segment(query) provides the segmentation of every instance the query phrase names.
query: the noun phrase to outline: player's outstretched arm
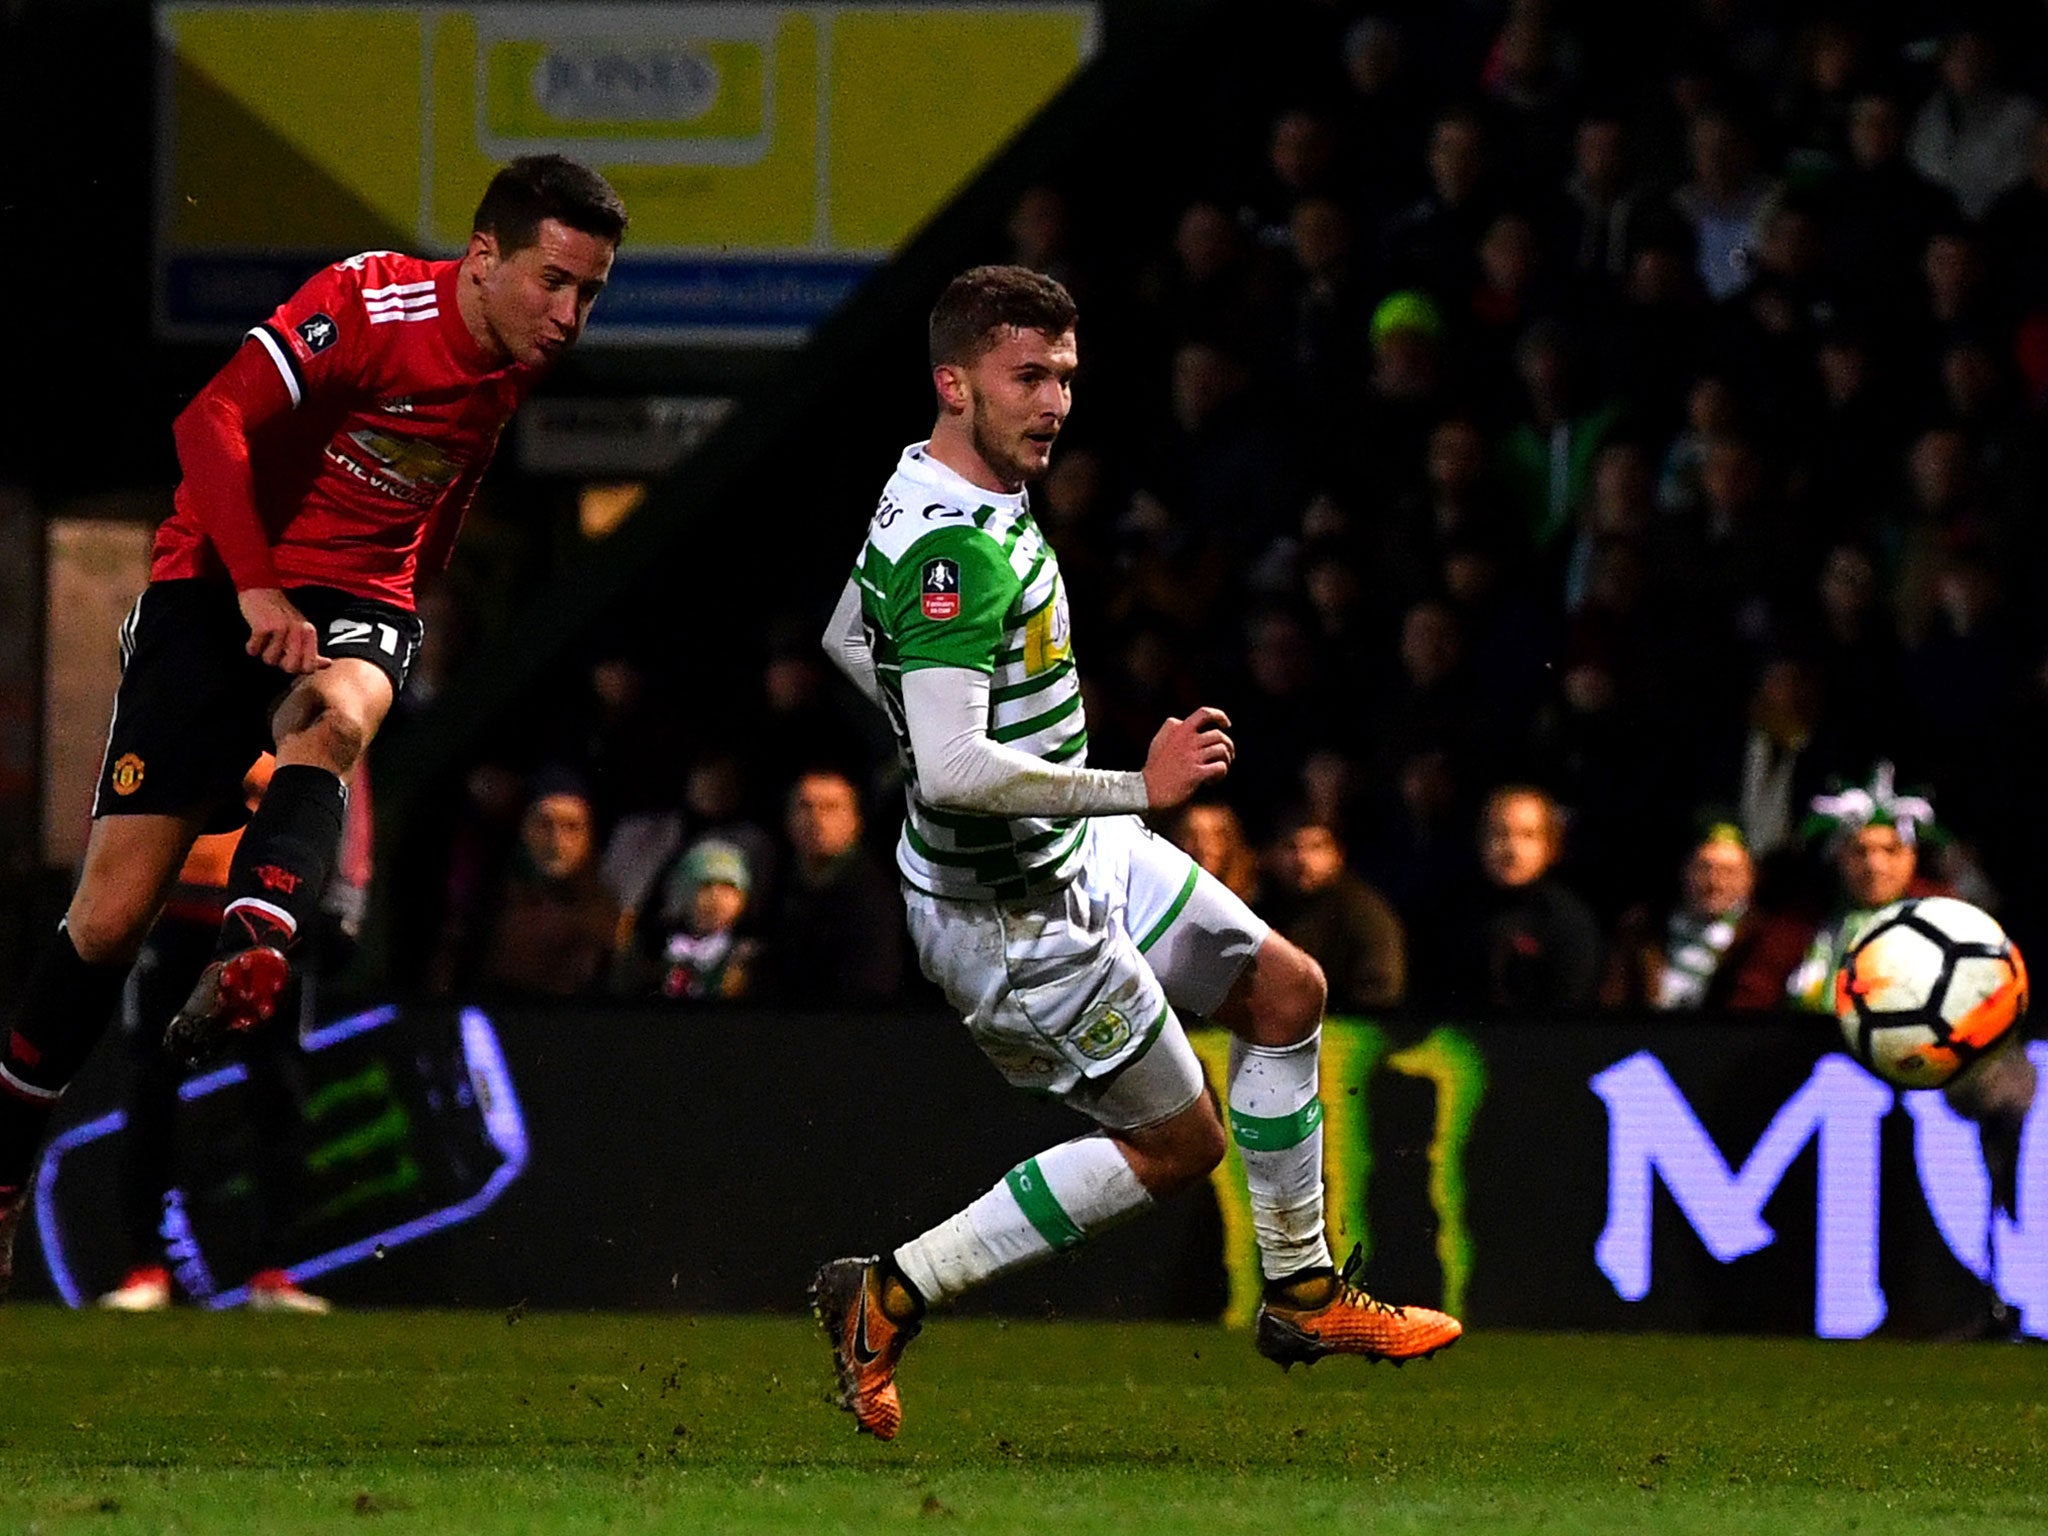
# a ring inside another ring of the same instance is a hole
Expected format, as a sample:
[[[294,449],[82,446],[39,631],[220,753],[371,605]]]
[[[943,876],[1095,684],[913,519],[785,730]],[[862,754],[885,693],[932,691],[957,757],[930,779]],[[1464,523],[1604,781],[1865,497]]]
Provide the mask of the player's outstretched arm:
[[[991,740],[987,730],[990,678],[970,668],[933,668],[906,671],[902,685],[906,723],[916,764],[919,796],[934,808],[1006,816],[1058,816],[1127,814],[1178,804],[1202,784],[1227,772],[1232,751],[1220,711],[1204,710],[1184,721],[1170,722],[1155,739],[1144,772],[1125,772],[1072,767],[1048,762]]]

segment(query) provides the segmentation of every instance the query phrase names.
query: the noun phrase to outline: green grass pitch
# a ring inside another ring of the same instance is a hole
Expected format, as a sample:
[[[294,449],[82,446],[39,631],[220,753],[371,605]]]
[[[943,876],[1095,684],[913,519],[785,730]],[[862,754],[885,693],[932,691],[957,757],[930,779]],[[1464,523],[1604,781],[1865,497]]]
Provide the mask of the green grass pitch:
[[[1259,1532],[2038,1532],[2048,1527],[2048,1349],[1479,1333],[1438,1359],[1399,1371],[1340,1360],[1285,1375],[1252,1353],[1248,1336],[1206,1327],[940,1319],[912,1349],[904,1368],[905,1431],[889,1446],[858,1437],[826,1400],[827,1352],[808,1319],[390,1313],[316,1319],[187,1313],[130,1318],[23,1307],[0,1311],[0,1533],[580,1532],[585,1531],[1039,1533]]]

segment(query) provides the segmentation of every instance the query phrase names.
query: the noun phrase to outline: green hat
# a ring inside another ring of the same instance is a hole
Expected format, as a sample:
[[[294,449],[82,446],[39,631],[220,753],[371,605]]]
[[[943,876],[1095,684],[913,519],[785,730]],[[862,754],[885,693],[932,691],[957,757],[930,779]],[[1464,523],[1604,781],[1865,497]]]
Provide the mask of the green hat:
[[[1426,293],[1413,289],[1397,291],[1387,296],[1374,310],[1370,324],[1370,338],[1376,346],[1387,336],[1398,331],[1419,331],[1432,338],[1439,336],[1443,327],[1441,314],[1436,304]]]
[[[751,874],[745,853],[734,843],[708,838],[699,841],[686,853],[679,870],[679,884],[688,892],[707,884],[728,884],[739,890],[743,896],[751,893]]]

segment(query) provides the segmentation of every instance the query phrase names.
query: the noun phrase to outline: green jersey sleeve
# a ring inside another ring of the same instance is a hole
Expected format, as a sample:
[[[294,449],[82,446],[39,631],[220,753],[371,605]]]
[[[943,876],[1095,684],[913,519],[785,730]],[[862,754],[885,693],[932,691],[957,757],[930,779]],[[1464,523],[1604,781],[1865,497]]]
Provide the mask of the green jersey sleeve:
[[[997,543],[973,528],[948,528],[926,536],[908,548],[892,572],[887,601],[889,627],[903,671],[931,667],[967,668],[992,674],[1006,640],[1006,619],[1023,586]]]

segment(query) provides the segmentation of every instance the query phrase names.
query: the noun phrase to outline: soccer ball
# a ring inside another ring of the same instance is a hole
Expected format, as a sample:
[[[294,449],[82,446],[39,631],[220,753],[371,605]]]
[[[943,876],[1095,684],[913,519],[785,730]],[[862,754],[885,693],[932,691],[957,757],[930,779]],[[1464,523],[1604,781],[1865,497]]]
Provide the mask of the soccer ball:
[[[1854,1058],[1883,1079],[1908,1088],[1934,1088],[1948,1082],[2005,1038],[2025,1012],[2028,998],[2026,973],[2020,953],[1990,915],[1967,903],[1947,897],[1905,899],[1881,910],[1867,924],[1834,979],[1836,1013]]]

